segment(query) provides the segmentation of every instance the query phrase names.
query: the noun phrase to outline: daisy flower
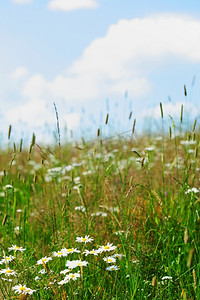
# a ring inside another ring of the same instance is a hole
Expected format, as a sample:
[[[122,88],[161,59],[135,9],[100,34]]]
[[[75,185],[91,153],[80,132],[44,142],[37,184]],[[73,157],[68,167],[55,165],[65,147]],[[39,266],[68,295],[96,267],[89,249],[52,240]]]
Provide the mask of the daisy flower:
[[[66,249],[62,249],[62,250],[57,252],[53,252],[52,255],[55,257],[61,257],[69,255],[68,254],[66,250],[68,249],[64,250]]]
[[[46,263],[45,264],[49,261],[53,259],[50,257],[48,257],[44,256],[46,257],[42,258],[39,260],[37,262],[38,266],[40,264]]]
[[[35,278],[35,281],[39,281],[40,279],[39,275],[38,277],[37,275]]]
[[[110,251],[114,250],[118,247],[112,245],[114,244],[111,243],[107,243],[107,245],[103,246],[102,245],[99,249],[98,248],[99,252]]]
[[[72,270],[68,269],[64,269],[66,270],[60,271],[60,274],[64,274],[65,276],[65,274],[70,272]]]
[[[85,212],[86,210],[84,206],[76,206],[75,209],[76,210],[80,211]]]
[[[84,236],[86,237],[78,237],[76,238],[76,242],[78,242],[85,243],[85,244],[89,242],[92,242],[93,240],[93,238],[89,238],[89,235]]]
[[[84,254],[87,256],[88,254],[92,254],[96,256],[99,254],[99,250],[94,250],[94,249],[89,251],[89,250],[86,249],[83,253]]]
[[[27,287],[20,284],[18,285],[17,285],[12,288],[15,292],[15,293],[22,294],[26,294],[24,295],[30,294],[28,295],[34,294],[32,293],[36,291],[29,288],[27,288]]]
[[[107,256],[109,257],[104,257],[103,260],[108,263],[115,263],[116,262],[116,258],[112,256]]]
[[[4,274],[8,276],[13,275],[14,276],[18,275],[17,274],[15,271],[8,268],[9,269],[4,269],[0,270],[0,274]]]
[[[119,267],[115,265],[113,265],[108,267],[107,266],[106,270],[111,271],[119,270]]]
[[[15,257],[13,256],[6,256],[5,258],[0,261],[0,264],[6,263],[7,262],[8,263],[15,259]]]
[[[22,252],[26,250],[25,248],[19,247],[15,245],[12,245],[12,247],[8,248],[8,251],[10,251],[14,250],[15,252],[18,251]]]
[[[67,275],[65,275],[67,276],[63,279],[67,282],[71,280],[75,280],[73,281],[77,280],[78,277],[80,277],[80,273],[71,273]]]
[[[162,280],[172,280],[172,277],[170,276],[165,276],[160,279]]]
[[[44,269],[42,269],[38,272],[41,274],[44,274],[48,272]]]
[[[59,282],[58,281],[58,285],[63,285],[69,282],[69,280],[64,280],[66,279],[62,280]]]
[[[88,262],[87,261],[75,260],[70,261],[68,260],[66,264],[66,266],[70,269],[76,268],[77,266],[81,266],[79,267],[83,266],[87,266]]]
[[[62,251],[60,252],[66,253],[68,255],[70,253],[79,253],[81,252],[77,249],[73,248],[69,248],[69,249],[64,248],[60,250]]]
[[[28,295],[32,295],[36,290],[33,290],[29,288],[27,288],[25,292],[26,296],[28,293]]]

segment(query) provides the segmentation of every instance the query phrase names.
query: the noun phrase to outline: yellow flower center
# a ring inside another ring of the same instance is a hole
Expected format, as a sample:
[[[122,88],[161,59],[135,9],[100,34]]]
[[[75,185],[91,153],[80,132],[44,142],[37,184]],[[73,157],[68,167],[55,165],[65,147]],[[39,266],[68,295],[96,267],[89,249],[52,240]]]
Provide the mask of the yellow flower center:
[[[26,290],[26,288],[22,286],[22,287],[19,288],[20,291],[22,291]]]
[[[12,270],[6,270],[6,273],[10,273],[8,274],[12,273]]]
[[[104,246],[104,249],[110,249],[110,247],[108,246]]]
[[[72,252],[74,250],[72,249],[67,249],[67,252]]]
[[[84,242],[88,240],[85,238],[82,239],[83,243]]]
[[[20,249],[21,248],[17,246],[13,249],[16,250]]]
[[[61,252],[56,253],[59,255],[60,255],[64,254]]]
[[[78,266],[82,266],[82,263],[78,263]]]
[[[90,253],[94,254],[96,252],[93,250],[91,250]]]
[[[111,262],[112,262],[112,259],[109,259],[106,261]]]
[[[45,258],[41,260],[44,262],[46,262],[48,260]]]
[[[74,278],[76,276],[73,274],[69,277]]]
[[[7,262],[8,261],[11,260],[11,257],[6,257]]]

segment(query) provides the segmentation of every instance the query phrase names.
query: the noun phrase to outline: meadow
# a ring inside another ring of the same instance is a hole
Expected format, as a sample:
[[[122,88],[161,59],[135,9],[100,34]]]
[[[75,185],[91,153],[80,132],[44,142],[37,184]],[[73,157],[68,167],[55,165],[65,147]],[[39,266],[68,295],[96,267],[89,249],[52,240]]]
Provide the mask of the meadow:
[[[200,163],[199,158],[200,136],[196,120],[190,130],[182,130],[182,117],[177,125],[171,117],[171,125],[167,134],[162,129],[156,134],[138,136],[135,131],[135,122],[131,133],[104,139],[99,129],[96,140],[85,142],[83,138],[81,142],[47,147],[38,145],[34,134],[30,147],[24,150],[21,142],[0,151],[0,227],[0,299],[153,299],[200,299],[200,264],[199,260],[200,226],[200,190],[199,186],[200,174]],[[161,120],[163,116],[161,108]]]

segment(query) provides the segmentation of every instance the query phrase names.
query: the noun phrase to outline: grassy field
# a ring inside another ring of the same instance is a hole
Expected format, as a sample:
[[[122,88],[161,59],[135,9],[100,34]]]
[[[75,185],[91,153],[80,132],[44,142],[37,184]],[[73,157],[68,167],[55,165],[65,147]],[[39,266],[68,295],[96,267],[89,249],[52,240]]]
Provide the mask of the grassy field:
[[[200,135],[194,124],[192,131],[184,133],[173,124],[168,136],[163,134],[137,137],[135,133],[130,137],[121,136],[105,140],[100,136],[93,142],[66,145],[49,148],[38,146],[33,139],[30,150],[22,150],[20,146],[1,151],[0,158],[0,227],[0,299],[200,299],[200,264],[199,260],[200,226],[200,200],[199,196],[200,164],[199,157]]]

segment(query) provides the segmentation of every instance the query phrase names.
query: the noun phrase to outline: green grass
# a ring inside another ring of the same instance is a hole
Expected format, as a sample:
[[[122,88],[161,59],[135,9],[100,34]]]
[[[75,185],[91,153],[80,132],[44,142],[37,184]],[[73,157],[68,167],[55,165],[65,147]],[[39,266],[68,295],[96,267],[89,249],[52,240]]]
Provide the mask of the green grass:
[[[1,151],[0,160],[1,181],[0,194],[0,262],[0,299],[27,299],[24,295],[16,293],[12,288],[20,284],[34,290],[33,295],[26,295],[30,299],[200,299],[200,269],[199,254],[200,232],[200,194],[191,188],[199,188],[200,171],[199,154],[200,136],[194,127],[192,132],[184,135],[180,132],[174,138],[149,136],[110,139],[101,141],[100,136],[96,141],[78,144],[78,146],[68,145],[52,148],[39,147],[33,140],[29,151],[18,149]],[[58,284],[66,276],[59,273],[66,268],[66,260],[80,260],[88,262],[87,266],[73,268],[71,272],[81,274],[76,280],[71,280],[62,285]],[[109,242],[117,248],[111,251],[104,251],[95,256],[93,254],[85,255],[84,250],[98,249]],[[117,253],[123,255],[110,265],[118,266],[119,270],[106,270],[109,264],[102,259]],[[77,248],[79,253],[71,253],[64,257],[54,257],[52,253],[57,252],[64,248]],[[85,244],[76,241],[76,237],[85,237],[86,234],[92,237],[93,241]],[[37,261],[46,256],[53,258],[49,262],[38,265]],[[24,252],[7,250],[13,245],[25,248]],[[5,274],[1,271],[8,268],[17,272],[16,276]],[[15,259],[8,263],[3,262],[4,257],[12,254]],[[39,274],[40,269],[45,269],[45,274]]]

